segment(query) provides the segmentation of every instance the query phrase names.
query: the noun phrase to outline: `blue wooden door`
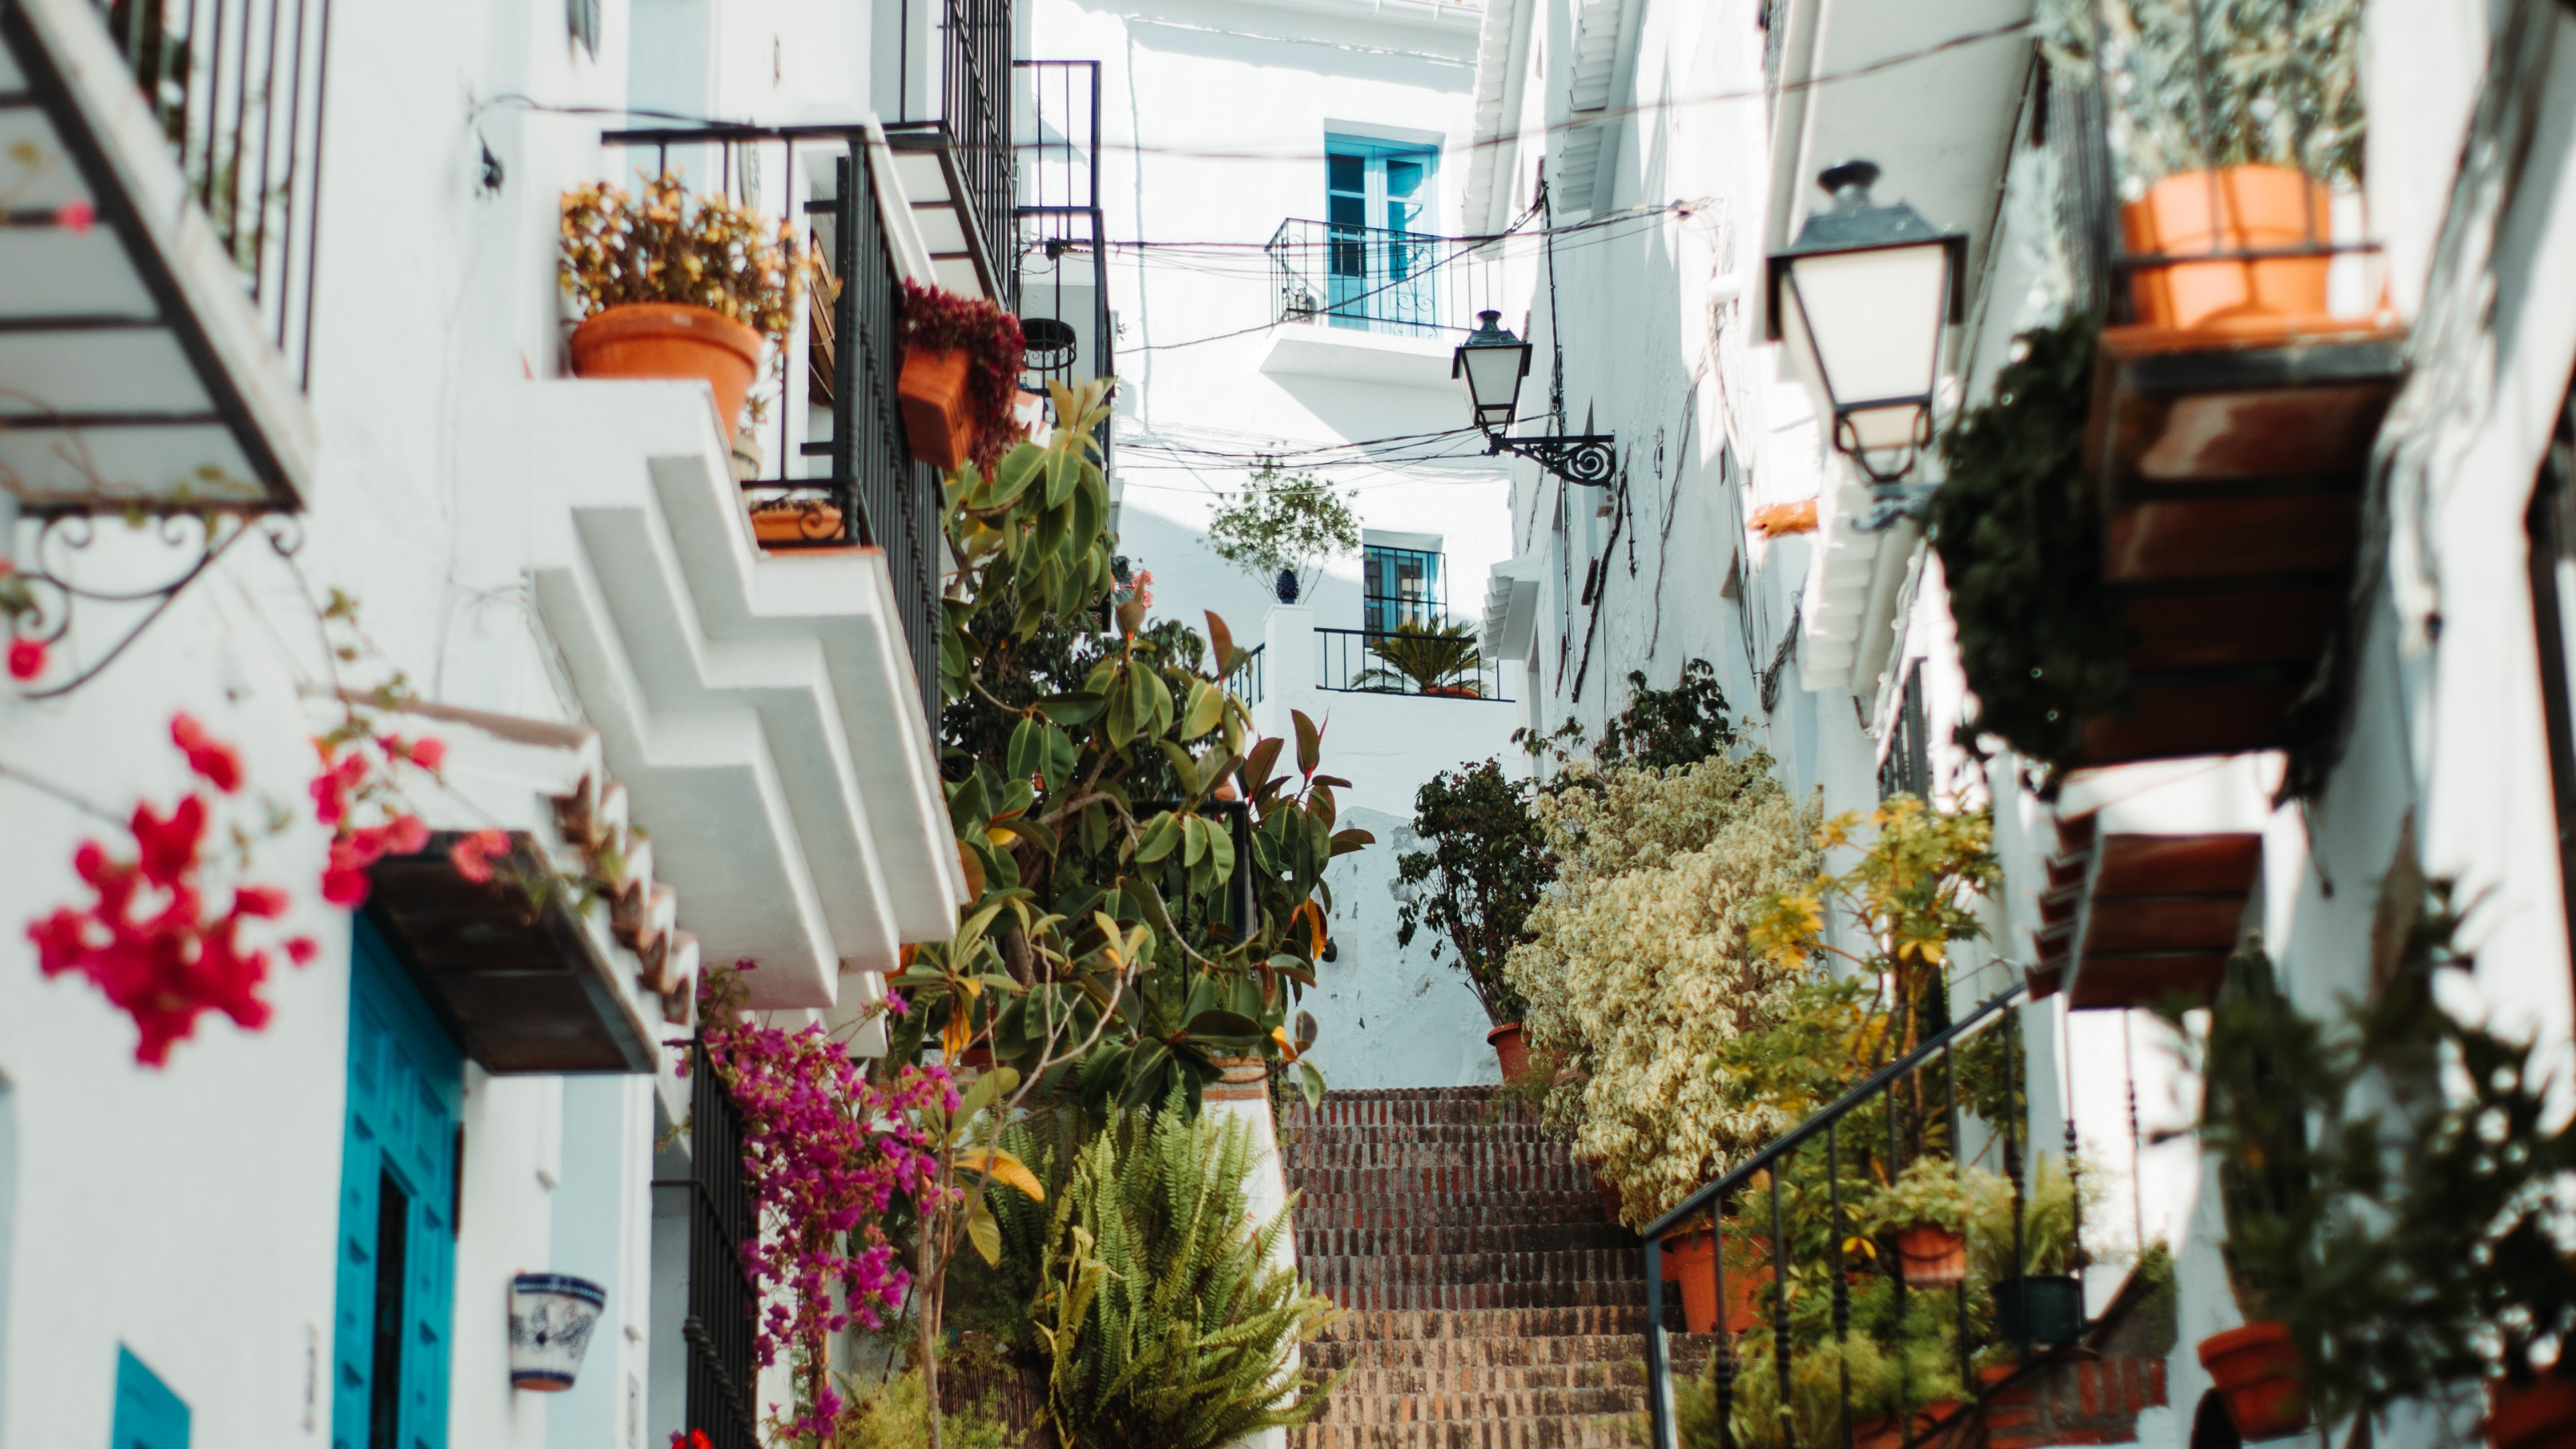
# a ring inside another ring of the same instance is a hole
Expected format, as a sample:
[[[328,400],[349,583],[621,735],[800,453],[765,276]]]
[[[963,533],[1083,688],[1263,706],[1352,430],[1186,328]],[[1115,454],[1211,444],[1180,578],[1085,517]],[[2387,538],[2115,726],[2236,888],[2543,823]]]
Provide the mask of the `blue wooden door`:
[[[338,1277],[334,1348],[333,1449],[444,1449],[448,1399],[461,1081],[460,1055],[372,927],[361,917],[354,926],[347,1110],[338,1236]]]

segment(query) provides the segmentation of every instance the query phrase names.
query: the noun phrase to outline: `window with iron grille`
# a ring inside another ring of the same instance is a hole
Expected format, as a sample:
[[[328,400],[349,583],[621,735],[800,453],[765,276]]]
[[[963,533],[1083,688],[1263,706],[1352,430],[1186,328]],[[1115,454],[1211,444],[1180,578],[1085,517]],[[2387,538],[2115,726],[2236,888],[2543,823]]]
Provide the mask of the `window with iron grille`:
[[[1931,787],[1926,714],[1921,674],[1922,661],[1917,659],[1908,668],[1899,705],[1879,772],[1879,789],[1882,800],[1902,793],[1928,801]]]
[[[1372,632],[1392,632],[1406,624],[1434,630],[1446,622],[1442,553],[1438,551],[1370,544],[1364,547],[1364,630]]]
[[[754,1375],[753,1336],[756,1295],[742,1253],[755,1227],[742,1165],[742,1131],[738,1107],[700,1042],[692,1045],[689,1178],[656,1186],[685,1187],[688,1196],[687,1305],[681,1331],[687,1346],[685,1415],[688,1428],[705,1432],[712,1449],[759,1449],[754,1426]]]

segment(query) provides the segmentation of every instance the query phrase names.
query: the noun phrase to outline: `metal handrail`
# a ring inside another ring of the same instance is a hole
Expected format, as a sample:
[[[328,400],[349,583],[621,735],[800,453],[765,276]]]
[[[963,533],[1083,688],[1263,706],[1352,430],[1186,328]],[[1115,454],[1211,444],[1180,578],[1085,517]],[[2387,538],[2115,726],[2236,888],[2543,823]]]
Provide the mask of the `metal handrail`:
[[[1773,1169],[1801,1147],[1822,1135],[1826,1139],[1833,1210],[1834,1308],[1837,1330],[1847,1334],[1847,1284],[1842,1265],[1841,1183],[1835,1129],[1852,1112],[1889,1093],[1895,1084],[1940,1058],[1949,1079],[1950,1150],[1958,1150],[1958,1110],[1955,1074],[1948,1072],[1952,1049],[1988,1026],[2027,995],[2027,984],[2015,983],[1858,1084],[1650,1223],[1642,1232],[1647,1305],[1645,1336],[1651,1440],[1656,1449],[1678,1449],[1664,1308],[1662,1260],[1664,1238],[1693,1219],[1721,1217],[1724,1202],[1761,1174],[1769,1173],[1774,1260],[1773,1331],[1784,1413],[1789,1400],[1787,1266],[1779,1214],[1779,1177]],[[1720,1399],[1718,1419],[1721,1445],[1731,1444],[1731,1337],[1722,1318],[1726,1311],[1723,1233],[1713,1228],[1712,1270],[1719,1313]],[[2024,1258],[2018,1122],[2006,1120],[2007,1171],[2015,1178],[2014,1259],[2018,1265]],[[1844,1371],[1843,1445],[1849,1449],[1853,1439],[1847,1365]],[[2006,1056],[2006,1100],[2016,1091],[2010,1051]],[[1974,1393],[1965,1371],[1966,1342],[1962,1333],[1962,1392]],[[1965,1283],[1959,1286],[1964,1324]],[[1909,1425],[1905,1441],[1916,1442]]]

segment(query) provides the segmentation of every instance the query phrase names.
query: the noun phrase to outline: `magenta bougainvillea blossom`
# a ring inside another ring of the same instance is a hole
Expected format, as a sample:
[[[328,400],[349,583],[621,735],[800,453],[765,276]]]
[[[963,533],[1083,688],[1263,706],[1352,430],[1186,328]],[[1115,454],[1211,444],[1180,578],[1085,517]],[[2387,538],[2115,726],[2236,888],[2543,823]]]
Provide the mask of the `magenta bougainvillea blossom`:
[[[756,1327],[755,1346],[762,1365],[774,1364],[781,1349],[803,1348],[819,1362],[827,1334],[857,1323],[874,1330],[901,1301],[911,1278],[897,1263],[881,1226],[893,1194],[900,1191],[927,1212],[942,1194],[935,1143],[921,1121],[922,1108],[933,1103],[955,1111],[959,1096],[944,1067],[903,1066],[890,1080],[871,1080],[862,1062],[818,1023],[792,1032],[761,1024],[740,1008],[740,989],[731,974],[719,973],[701,985],[701,1017],[707,1053],[742,1114],[745,1182],[763,1229],[743,1253],[766,1308]],[[839,1399],[819,1375],[808,1414],[790,1427],[791,1437],[827,1435],[841,1411]]]
[[[83,975],[133,1018],[140,1032],[135,1059],[149,1066],[163,1066],[174,1043],[189,1037],[203,1012],[219,1009],[247,1031],[264,1027],[271,1011],[260,992],[270,970],[268,949],[243,942],[244,923],[282,918],[290,904],[286,891],[254,884],[224,885],[207,877],[206,847],[215,821],[208,794],[193,790],[164,815],[147,801],[136,804],[129,823],[134,855],[115,856],[96,840],[83,840],[74,856],[75,869],[96,898],[86,907],[63,906],[27,927],[44,975]],[[173,717],[170,735],[194,774],[225,796],[236,794],[244,781],[239,752],[206,734],[199,722],[183,712]],[[316,955],[316,943],[300,935],[278,944],[291,961],[301,966]],[[228,895],[225,910],[211,907]]]

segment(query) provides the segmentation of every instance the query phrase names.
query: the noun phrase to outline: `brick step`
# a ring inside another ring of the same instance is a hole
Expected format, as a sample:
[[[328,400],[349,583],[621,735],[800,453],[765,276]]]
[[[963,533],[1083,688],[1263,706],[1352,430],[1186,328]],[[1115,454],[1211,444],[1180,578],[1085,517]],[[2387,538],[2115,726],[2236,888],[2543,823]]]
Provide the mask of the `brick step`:
[[[1448,1255],[1493,1252],[1521,1253],[1583,1250],[1643,1253],[1638,1239],[1620,1228],[1599,1222],[1444,1225],[1389,1225],[1358,1228],[1311,1225],[1302,1213],[1297,1220],[1296,1242],[1300,1258],[1315,1256],[1343,1257]]]
[[[1291,1153],[1359,1144],[1430,1143],[1497,1150],[1540,1149],[1567,1152],[1566,1144],[1547,1135],[1535,1119],[1503,1118],[1490,1121],[1429,1121],[1403,1124],[1315,1123],[1286,1126],[1280,1140],[1284,1150]]]
[[[1434,1254],[1300,1254],[1299,1266],[1310,1278],[1321,1282],[1327,1275],[1338,1275],[1338,1280],[1390,1282],[1536,1281],[1586,1279],[1643,1282],[1643,1253],[1615,1246],[1524,1251],[1484,1250]]]
[[[1560,1152],[1526,1151],[1493,1151],[1455,1144],[1384,1142],[1333,1147],[1283,1157],[1284,1170],[1294,1178],[1333,1172],[1437,1173],[1468,1185],[1468,1191],[1481,1184],[1497,1191],[1507,1189],[1507,1181],[1492,1174],[1538,1175],[1562,1181],[1569,1189],[1594,1189],[1595,1177],[1589,1165],[1578,1164]]]
[[[1313,1421],[1319,1424],[1366,1424],[1452,1421],[1472,1423],[1506,1419],[1586,1416],[1640,1411],[1645,1405],[1642,1383],[1566,1388],[1543,1388],[1506,1393],[1409,1391],[1379,1396],[1359,1396],[1338,1387]]]
[[[1535,1418],[1472,1423],[1452,1421],[1366,1424],[1305,1425],[1286,1430],[1288,1449],[1633,1449],[1643,1405],[1629,1412],[1580,1417]]]
[[[1498,1370],[1543,1369],[1642,1361],[1644,1343],[1641,1334],[1596,1333],[1503,1337],[1316,1340],[1302,1350],[1306,1363],[1332,1369],[1473,1373]],[[1707,1350],[1688,1334],[1670,1337],[1677,1358],[1686,1351],[1699,1355]]]
[[[1579,1171],[1570,1164],[1499,1164],[1476,1167],[1423,1164],[1410,1166],[1289,1168],[1286,1173],[1290,1186],[1308,1195],[1363,1196],[1436,1195],[1483,1202],[1503,1202],[1525,1194],[1538,1193],[1591,1198],[1598,1208],[1599,1195],[1588,1170]]]
[[[1515,1367],[1393,1368],[1362,1364],[1349,1367],[1335,1391],[1336,1398],[1366,1399],[1416,1395],[1507,1394],[1546,1391],[1643,1388],[1645,1380],[1641,1357],[1624,1363],[1608,1361],[1544,1364]]]
[[[1411,1283],[1357,1282],[1329,1287],[1309,1275],[1309,1283],[1345,1310],[1407,1312],[1602,1308],[1621,1307],[1641,1297],[1639,1283],[1566,1281]]]
[[[1641,1342],[1646,1319],[1641,1302],[1606,1306],[1576,1306],[1530,1309],[1432,1309],[1398,1310],[1357,1309],[1343,1313],[1325,1327],[1319,1342],[1475,1341],[1496,1339],[1614,1335]]]
[[[1608,1225],[1597,1199],[1588,1194],[1542,1193],[1502,1202],[1487,1201],[1473,1194],[1412,1194],[1381,1196],[1330,1194],[1298,1197],[1294,1218],[1301,1231],[1309,1228],[1350,1231],[1408,1228],[1475,1228],[1480,1227]]]

